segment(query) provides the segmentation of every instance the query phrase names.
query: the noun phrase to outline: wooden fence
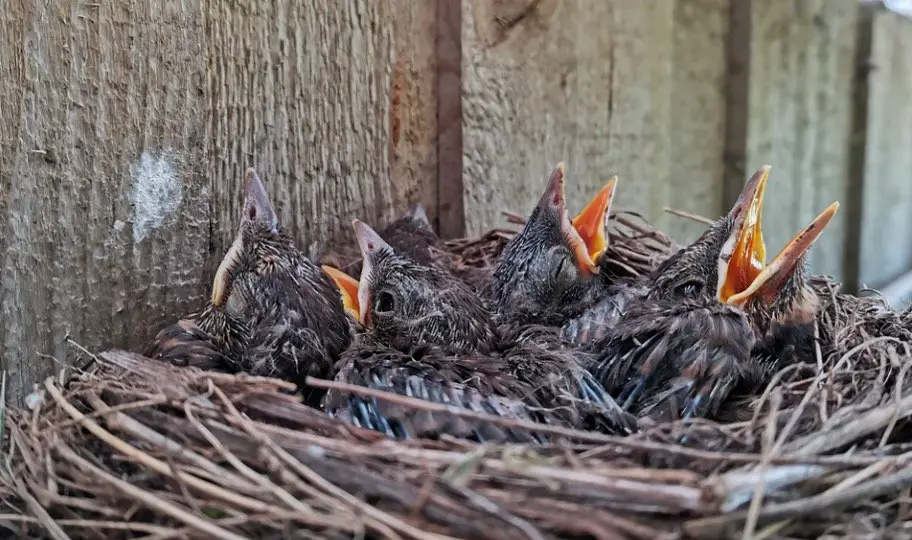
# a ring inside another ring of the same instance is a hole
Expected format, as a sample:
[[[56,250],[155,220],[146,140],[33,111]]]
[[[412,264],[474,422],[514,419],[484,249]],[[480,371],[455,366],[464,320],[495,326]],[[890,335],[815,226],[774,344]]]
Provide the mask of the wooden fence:
[[[855,0],[649,0],[372,0],[291,2],[287,0],[184,0],[103,2],[10,0],[0,12],[0,244],[3,254],[0,368],[11,373],[10,400],[20,400],[34,383],[74,358],[67,337],[90,348],[137,345],[152,336],[158,325],[204,302],[213,266],[223,254],[235,226],[244,167],[257,166],[284,222],[307,248],[319,249],[348,234],[353,217],[380,224],[393,218],[413,201],[422,200],[444,236],[475,234],[498,223],[500,209],[529,210],[555,161],[567,161],[570,203],[577,208],[613,172],[621,176],[618,206],[637,209],[681,240],[694,239],[703,226],[663,213],[665,205],[712,217],[722,212],[751,171],[765,162],[774,166],[766,213],[770,250],[836,198],[845,205],[813,255],[814,269],[846,280],[849,287],[886,285],[912,268],[912,21]]]

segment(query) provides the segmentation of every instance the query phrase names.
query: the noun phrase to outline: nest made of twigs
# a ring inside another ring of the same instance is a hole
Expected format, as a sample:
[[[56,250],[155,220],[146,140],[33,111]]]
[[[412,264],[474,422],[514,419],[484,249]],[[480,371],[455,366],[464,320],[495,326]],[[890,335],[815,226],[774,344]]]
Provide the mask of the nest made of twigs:
[[[907,493],[912,485],[912,448],[905,419],[912,413],[912,386],[907,375],[912,339],[897,315],[878,299],[844,295],[830,279],[814,278],[824,305],[817,326],[818,346],[813,357],[784,368],[742,416],[719,422],[704,420],[653,425],[627,438],[522,423],[328,381],[310,381],[315,386],[337,388],[399,403],[557,435],[560,442],[544,446],[478,444],[454,439],[398,441],[340,422],[302,404],[290,384],[275,380],[173,367],[130,353],[115,350],[100,354],[90,368],[43,381],[28,408],[7,410],[0,478],[0,527],[22,536],[42,534],[52,538],[345,538],[364,535],[386,538],[703,538],[741,536],[741,529],[761,537],[903,536],[912,525]],[[648,272],[660,257],[676,248],[667,237],[632,218],[626,224],[617,216],[611,244],[618,272]],[[447,245],[466,268],[485,271],[515,231],[492,231],[479,240],[453,241]]]

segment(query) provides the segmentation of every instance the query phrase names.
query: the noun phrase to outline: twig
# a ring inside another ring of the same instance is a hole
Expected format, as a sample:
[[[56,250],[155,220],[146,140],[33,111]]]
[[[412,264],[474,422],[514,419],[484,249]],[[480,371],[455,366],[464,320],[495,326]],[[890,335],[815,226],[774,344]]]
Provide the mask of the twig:
[[[68,402],[56,387],[52,376],[45,380],[45,387],[60,407],[72,417],[80,422],[81,426],[89,431],[98,438],[126,456],[162,475],[168,476],[179,475],[187,485],[219,499],[253,511],[263,512],[269,509],[269,504],[251,498],[233,493],[218,486],[182,472],[172,473],[171,468],[165,463],[141,451],[125,442],[89,419]]]
[[[174,529],[145,523],[135,523],[119,521],[88,520],[86,519],[61,519],[56,522],[63,527],[75,527],[97,529],[106,529],[131,531],[162,534],[170,532]],[[9,521],[7,522],[20,521],[26,523],[41,524],[39,519],[29,516],[10,514],[0,514],[0,522]]]
[[[25,502],[32,514],[36,516],[40,523],[51,536],[55,540],[70,540],[70,538],[55,521],[46,510],[27,489],[20,478],[13,476],[13,480],[18,495]]]
[[[666,213],[694,221],[703,224],[707,225],[711,225],[715,222],[708,218],[694,214],[684,211],[675,209],[668,207],[663,207],[663,209]]]
[[[785,519],[820,512],[824,510],[833,510],[850,505],[862,500],[878,497],[907,487],[912,486],[912,467],[908,467],[891,476],[872,481],[854,488],[831,494],[826,493],[791,502],[770,505],[760,511],[759,519],[764,521]],[[699,538],[714,537],[727,528],[743,522],[747,517],[747,512],[741,511],[720,516],[693,520],[684,523],[683,528],[687,534]]]
[[[285,490],[278,486],[270,479],[258,473],[246,465],[225,447],[193,414],[189,402],[184,405],[185,414],[190,422],[219,453],[229,463],[240,473],[251,481],[255,482],[264,490],[268,490],[291,509],[303,513],[312,513],[313,509],[299,501]]]
[[[7,410],[6,405],[7,372],[5,369],[0,372],[0,450],[4,449],[4,439],[6,431],[6,422],[5,424]]]
[[[246,486],[244,480],[239,476],[185,447],[173,440],[149,428],[140,422],[121,412],[113,412],[114,408],[109,406],[95,394],[87,394],[86,399],[107,421],[110,428],[122,430],[132,436],[162,448],[176,456],[205,471],[233,489],[242,492],[251,493],[254,491]]]
[[[784,447],[784,452],[796,457],[817,454],[847,445],[861,437],[881,429],[890,423],[895,418],[905,418],[912,415],[912,393],[898,402],[890,403],[863,413],[841,427],[825,431],[816,432],[791,442]]]
[[[339,488],[296,459],[285,450],[276,444],[267,436],[255,428],[250,421],[240,414],[233,404],[219,388],[215,386],[214,391],[233,417],[240,421],[242,427],[248,434],[274,453],[288,466],[295,470],[300,475],[327,492],[376,520],[418,539],[450,540],[450,537],[421,531],[398,519],[357,499],[347,492]]]
[[[78,455],[65,444],[59,444],[57,450],[61,456],[85,472],[93,475],[116,487],[127,496],[153,509],[166,514],[200,531],[218,538],[234,540],[246,540],[245,537],[235,534],[201,517],[195,515],[167,501],[161,499],[149,493],[98,468]]]
[[[604,444],[609,448],[624,447],[645,452],[670,454],[694,458],[736,463],[757,463],[762,459],[759,454],[707,451],[681,446],[607,435],[595,432],[582,431],[519,420],[506,418],[460,409],[443,404],[436,403],[351,384],[308,377],[305,384],[317,388],[332,389],[375,398],[415,409],[446,413],[453,416],[491,423],[504,427],[534,431],[585,441]],[[803,454],[799,456],[786,456],[774,457],[770,463],[783,464],[841,464],[864,465],[883,460],[882,456],[868,458],[859,456],[813,456]],[[599,455],[593,450],[591,456]]]
[[[764,450],[762,459],[758,467],[761,477],[769,470],[771,458],[777,454],[776,437],[776,416],[782,401],[781,394],[777,389],[772,395],[767,424],[765,428],[762,442]],[[752,537],[757,524],[764,494],[765,482],[758,482],[755,486],[741,540],[748,540]]]
[[[895,365],[900,365],[901,367],[896,379],[894,391],[895,395],[894,399],[896,404],[894,412],[887,425],[881,438],[879,446],[883,448],[887,443],[899,418],[900,404],[902,397],[902,391],[907,373],[912,364],[908,362],[903,362],[898,358],[895,350],[891,347],[888,351],[889,356]]]

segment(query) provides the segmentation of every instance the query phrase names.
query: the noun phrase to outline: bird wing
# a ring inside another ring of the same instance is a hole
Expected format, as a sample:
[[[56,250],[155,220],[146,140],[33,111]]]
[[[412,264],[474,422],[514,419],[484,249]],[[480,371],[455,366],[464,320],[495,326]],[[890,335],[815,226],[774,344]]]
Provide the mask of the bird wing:
[[[196,322],[198,316],[191,316],[169,325],[160,330],[155,337],[143,350],[144,356],[168,362],[174,365],[195,367],[205,370],[230,370],[231,362],[217,344],[211,335],[201,329]]]
[[[599,357],[595,373],[609,391],[619,394],[618,398],[625,410],[633,409],[640,415],[669,414],[676,417],[683,412],[684,417],[714,413],[739,379],[740,373],[750,365],[755,336],[746,315],[741,310],[719,304],[702,304],[679,300],[673,304],[666,302],[644,302],[631,310],[598,345]]]
[[[513,396],[518,392],[526,403],[535,405],[534,410],[537,421],[579,429],[597,430],[609,433],[631,434],[636,431],[636,418],[624,411],[606,391],[602,385],[583,365],[585,353],[569,348],[564,348],[549,340],[540,332],[523,332],[529,341],[520,342],[506,351],[504,357],[505,364],[518,381]]]
[[[634,286],[611,287],[601,299],[589,307],[578,316],[565,322],[561,329],[561,336],[566,340],[575,344],[586,345],[604,338],[610,329],[615,326],[637,297],[645,294],[645,288]]]
[[[510,419],[532,420],[532,416],[522,401],[487,392],[471,366],[471,361],[442,355],[436,349],[425,347],[404,351],[377,345],[370,346],[360,343],[343,356],[336,380],[369,388],[449,406],[457,410],[472,411]],[[543,440],[534,434],[435,411],[423,410],[389,401],[330,390],[324,402],[326,413],[359,426],[375,430],[396,438],[436,438],[443,434],[482,441],[503,441],[526,442]]]

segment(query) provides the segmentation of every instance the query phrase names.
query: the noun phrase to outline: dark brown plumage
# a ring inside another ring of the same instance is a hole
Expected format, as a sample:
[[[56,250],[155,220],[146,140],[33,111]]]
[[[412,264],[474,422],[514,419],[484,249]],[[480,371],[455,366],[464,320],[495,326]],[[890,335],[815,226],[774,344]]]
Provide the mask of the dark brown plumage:
[[[429,343],[439,346],[446,353],[453,354],[469,350],[475,350],[484,353],[492,349],[495,338],[491,317],[470,287],[436,265],[425,265],[398,251],[363,222],[358,221],[355,225],[364,259],[358,293],[359,317],[363,324],[373,329],[373,333],[382,341],[397,336],[408,336],[414,343]]]
[[[451,255],[445,248],[445,244],[434,231],[424,207],[421,203],[413,203],[407,212],[381,230],[380,234],[391,246],[422,264],[434,266],[450,271],[452,262]],[[338,269],[350,275],[361,275],[362,261],[357,246],[347,246],[340,251],[329,254],[321,259],[321,263]]]
[[[627,432],[635,428],[632,417],[622,414],[601,386],[578,361],[573,352],[557,346],[548,350],[543,343],[561,343],[555,330],[540,329],[537,337],[524,336],[518,328],[505,334],[495,324],[481,301],[468,286],[439,268],[425,266],[396,251],[365,224],[355,222],[365,261],[359,288],[358,311],[367,331],[343,357],[338,375],[341,380],[503,416],[534,419],[549,424]],[[431,422],[425,414],[423,422],[412,421],[415,411],[386,404],[380,412],[375,401],[329,393],[326,403],[328,413],[353,418],[357,423],[395,435],[432,436],[451,428]]]
[[[234,372],[240,368],[239,361],[249,339],[249,328],[243,319],[230,316],[223,311],[216,310],[209,304],[204,310],[190,315],[161,329],[143,351],[144,355],[176,365],[194,367],[205,370],[227,371]]]
[[[215,275],[211,301],[204,310],[162,330],[146,351],[147,355],[179,364],[189,364],[282,378],[299,384],[311,402],[319,398],[303,385],[306,376],[328,377],[333,374],[333,365],[352,340],[353,331],[333,282],[298,250],[293,240],[280,226],[261,182],[253,170],[249,169],[246,176],[246,195],[243,213],[237,236]]]
[[[560,336],[568,342],[578,346],[588,347],[606,336],[609,331],[618,323],[630,307],[644,297],[648,292],[648,280],[637,278],[611,278],[603,279],[599,278],[601,287],[595,295],[596,299],[576,316],[565,320],[560,329]]]
[[[587,344],[602,337],[614,325],[630,303],[646,291],[644,280],[618,276],[607,254],[609,246],[608,220],[618,178],[612,178],[573,221],[569,219],[563,196],[563,171],[560,165],[552,174],[543,197],[526,222],[524,229],[505,248],[487,293],[501,323],[522,325],[530,323],[561,327],[561,338],[577,346]]]
[[[765,255],[760,228],[760,210],[768,171],[765,167],[752,177],[732,211],[712,225],[697,241],[669,258],[657,270],[649,284],[649,292],[634,303],[600,342],[595,345],[602,354],[595,374],[610,391],[617,393],[623,408],[658,418],[715,414],[733,389],[753,390],[783,364],[798,357],[800,348],[813,347],[812,332],[818,297],[807,282],[804,266],[805,253],[835,212],[835,205],[819,216],[812,225],[796,237],[770,265],[760,270]]]
[[[522,230],[507,245],[493,274],[491,282],[484,292],[488,304],[500,323],[512,322],[518,324],[532,323],[559,326],[569,319],[577,316],[596,299],[599,292],[599,283],[596,275],[598,267],[592,259],[587,246],[570,220],[565,203],[563,165],[559,164],[552,173],[544,193]]]
[[[523,400],[504,397],[515,393],[521,383],[504,370],[500,359],[491,356],[475,355],[458,356],[448,355],[433,345],[415,346],[409,343],[383,342],[363,333],[343,356],[336,380],[433,402],[447,404],[460,409],[486,413],[501,417],[533,421],[535,414]],[[504,429],[489,423],[470,421],[452,415],[429,412],[376,399],[356,396],[330,390],[324,403],[325,410],[331,415],[365,428],[372,429],[397,438],[435,438],[442,435],[486,441],[541,441],[541,437],[518,430]]]

